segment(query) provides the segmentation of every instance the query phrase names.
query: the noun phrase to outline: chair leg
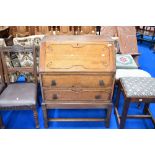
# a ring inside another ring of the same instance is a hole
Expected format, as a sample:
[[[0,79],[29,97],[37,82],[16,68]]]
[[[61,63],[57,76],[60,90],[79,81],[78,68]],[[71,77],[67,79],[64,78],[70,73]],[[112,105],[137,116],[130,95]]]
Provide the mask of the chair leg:
[[[1,116],[0,119],[0,128],[2,128],[3,124]]]
[[[121,91],[121,87],[122,86],[118,85],[118,91],[116,97],[115,107],[118,109],[120,97]]]
[[[148,110],[150,103],[145,103],[144,107],[143,112],[145,115],[148,113]]]
[[[106,124],[106,128],[109,128],[110,126],[110,121],[112,109],[112,104],[110,105],[109,106],[107,110]]]
[[[126,99],[125,100],[123,108],[123,112],[121,118],[120,125],[120,129],[123,129],[125,125],[127,115],[130,102]]]
[[[48,123],[47,116],[47,112],[46,105],[44,104],[42,104],[43,115],[44,119],[44,124],[45,128],[48,128]]]
[[[34,117],[36,128],[40,128],[39,127],[38,114],[36,106],[33,110]]]
[[[4,129],[5,127],[3,123],[2,117],[0,115],[0,129]]]

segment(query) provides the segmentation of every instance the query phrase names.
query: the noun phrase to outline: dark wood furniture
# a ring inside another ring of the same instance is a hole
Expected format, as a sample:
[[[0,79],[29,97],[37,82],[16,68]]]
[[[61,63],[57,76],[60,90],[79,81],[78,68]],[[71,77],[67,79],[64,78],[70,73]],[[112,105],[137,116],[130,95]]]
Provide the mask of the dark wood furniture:
[[[1,54],[0,57],[0,94],[1,94],[5,87],[4,75],[2,63]],[[4,128],[3,122],[1,117],[1,113],[0,115],[0,128]]]
[[[143,41],[148,42],[151,44],[150,47],[151,48],[155,46],[155,26],[138,26],[136,27],[137,33],[137,40],[140,41],[141,44]]]
[[[25,47],[16,45],[13,46],[3,47],[0,49],[2,60],[3,65],[4,69],[5,80],[7,84],[7,86],[4,90],[0,96],[0,110],[32,110],[34,114],[35,124],[36,122],[36,128],[39,128],[38,116],[37,109],[37,81],[36,62],[36,55],[35,48],[33,47]],[[9,57],[10,53],[15,53],[13,52],[23,54],[31,53],[33,56],[33,64],[32,66],[20,67],[9,67],[6,62],[6,53]],[[10,81],[10,74],[13,73],[18,73],[18,75],[21,75],[22,74],[26,76],[27,73],[30,73],[34,78],[31,82],[17,83],[18,82],[12,83]]]
[[[149,108],[150,103],[155,103],[155,78],[147,77],[130,77],[126,78],[121,78],[119,82],[118,92],[117,93],[115,107],[114,109],[117,120],[118,123],[120,128],[122,129],[125,127],[125,123],[127,118],[134,119],[151,119],[154,125],[155,125],[155,120]],[[141,103],[143,102],[144,104],[143,115],[128,115],[128,111],[129,107],[132,102]],[[119,105],[119,101],[121,93],[122,91],[124,98],[124,103],[122,113],[122,115],[120,116],[118,111]]]
[[[0,38],[8,38],[9,36],[9,29],[11,29],[7,26],[0,26]]]
[[[100,36],[79,36],[81,35],[74,36],[69,35],[67,36],[53,36],[46,39],[42,41],[40,51],[40,64],[39,68],[41,85],[43,101],[42,106],[43,110],[45,127],[48,128],[48,121],[106,121],[106,127],[109,127],[112,105],[112,99],[114,82],[115,72],[115,57],[113,45],[113,42],[106,40]],[[57,108],[64,109],[83,109],[98,108],[102,108],[107,110],[107,115],[105,119],[93,118],[78,118],[80,119],[72,118],[47,118],[47,109],[55,109]]]

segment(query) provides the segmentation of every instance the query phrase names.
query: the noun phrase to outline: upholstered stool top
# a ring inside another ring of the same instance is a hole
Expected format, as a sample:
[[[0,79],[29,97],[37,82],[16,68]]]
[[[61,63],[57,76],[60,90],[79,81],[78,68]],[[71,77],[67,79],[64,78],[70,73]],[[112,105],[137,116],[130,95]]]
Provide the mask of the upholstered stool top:
[[[142,97],[140,98],[147,97],[155,97],[155,78],[143,77],[125,77],[120,79],[122,85],[127,96],[128,97]]]
[[[116,80],[119,80],[120,78],[127,77],[151,77],[151,75],[147,72],[143,70],[137,69],[116,69],[116,78],[115,76]]]

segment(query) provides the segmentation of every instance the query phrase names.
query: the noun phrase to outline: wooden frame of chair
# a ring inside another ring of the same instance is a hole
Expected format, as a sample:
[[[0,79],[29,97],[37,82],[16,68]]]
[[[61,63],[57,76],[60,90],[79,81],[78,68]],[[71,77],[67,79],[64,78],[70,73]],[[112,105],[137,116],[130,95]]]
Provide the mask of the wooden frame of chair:
[[[2,63],[1,54],[0,57],[0,73],[1,81],[0,81],[3,85],[4,83],[4,87],[3,90],[5,88],[5,84],[4,75]],[[0,115],[0,129],[3,128],[4,128],[3,121]],[[0,93],[3,91],[2,89]]]
[[[19,45],[15,45],[13,46],[3,47],[0,49],[2,60],[3,67],[4,71],[5,80],[8,86],[9,83],[10,85],[9,73],[14,73],[18,72],[22,73],[27,72],[32,73],[34,76],[34,82],[36,85],[36,89],[35,91],[36,97],[35,97],[37,101],[37,78],[36,61],[36,53],[35,48],[34,46],[30,47],[24,47]],[[17,52],[19,52],[24,53],[25,51],[28,52],[26,51],[32,52],[33,56],[33,66],[31,67],[9,67],[7,66],[5,57],[4,53]],[[0,107],[0,110],[31,110],[33,111],[36,127],[37,128],[39,128],[38,114],[36,105],[32,105],[28,106],[29,105],[15,106],[11,106],[11,105],[8,107]]]

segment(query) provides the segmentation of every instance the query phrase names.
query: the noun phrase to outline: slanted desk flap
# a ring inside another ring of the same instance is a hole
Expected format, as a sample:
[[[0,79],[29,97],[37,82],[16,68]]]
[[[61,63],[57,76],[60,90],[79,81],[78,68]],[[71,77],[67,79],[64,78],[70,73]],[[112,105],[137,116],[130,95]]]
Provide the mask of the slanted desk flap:
[[[109,43],[99,42],[75,42],[77,41],[71,42],[52,42],[47,41],[49,42],[43,42],[42,45],[43,43],[41,50],[42,55],[40,55],[44,57],[43,63],[44,67],[40,66],[40,68],[44,68],[44,71],[63,71],[67,72],[74,71],[102,71],[108,69],[109,69],[110,72],[113,68],[113,66],[111,69],[112,62],[111,64],[112,59],[111,57],[113,53],[112,49],[113,45]]]

